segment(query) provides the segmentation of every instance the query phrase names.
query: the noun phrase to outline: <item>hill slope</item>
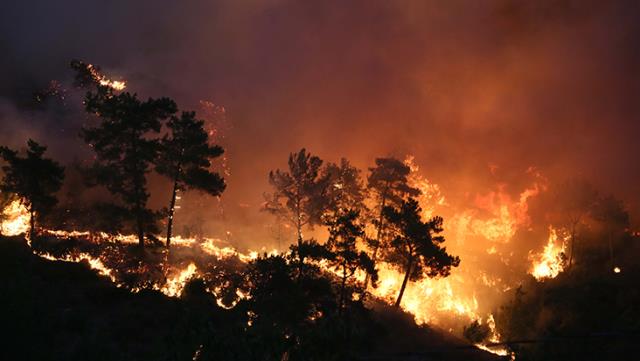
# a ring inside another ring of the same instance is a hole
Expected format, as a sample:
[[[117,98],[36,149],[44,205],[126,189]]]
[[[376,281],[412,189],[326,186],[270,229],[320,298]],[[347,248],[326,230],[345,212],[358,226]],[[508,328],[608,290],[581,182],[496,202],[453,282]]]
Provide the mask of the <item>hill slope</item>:
[[[157,291],[143,291],[135,294],[113,285],[108,278],[99,276],[84,263],[71,263],[45,260],[33,254],[21,238],[0,238],[0,320],[5,329],[0,360],[192,360],[197,349],[211,337],[221,337],[227,325],[233,324],[232,312],[219,308],[212,299],[203,298],[195,286],[188,287],[181,299],[167,297]],[[380,305],[376,310],[376,319],[388,330],[372,343],[374,347],[361,360],[497,360],[498,358],[444,334],[427,328],[417,327],[408,315]]]

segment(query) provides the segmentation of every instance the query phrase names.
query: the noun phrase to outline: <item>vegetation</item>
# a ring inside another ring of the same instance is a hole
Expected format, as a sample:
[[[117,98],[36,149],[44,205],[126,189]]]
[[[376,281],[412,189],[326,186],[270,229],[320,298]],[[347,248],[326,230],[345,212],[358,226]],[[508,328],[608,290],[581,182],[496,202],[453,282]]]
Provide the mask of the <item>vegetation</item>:
[[[225,183],[221,176],[217,173],[210,171],[212,159],[221,156],[224,150],[219,146],[212,146],[208,144],[208,136],[203,127],[204,122],[195,118],[195,112],[183,112],[180,117],[172,116],[167,124],[170,134],[162,138],[158,158],[156,162],[156,172],[169,178],[172,182],[172,193],[168,210],[166,246],[170,245],[177,192],[189,189],[201,190],[212,196],[218,196],[225,190]]]
[[[189,282],[179,298],[170,298],[157,291],[144,289],[134,294],[90,270],[87,263],[51,262],[34,255],[21,238],[0,238],[0,291],[3,295],[0,302],[0,320],[12,330],[4,336],[0,357],[4,360],[197,360],[201,361],[228,360],[232,361],[335,360],[402,359],[407,352],[418,353],[437,348],[440,360],[498,360],[491,355],[443,338],[430,328],[417,327],[410,316],[379,305],[375,312],[356,302],[351,304],[343,316],[339,316],[336,301],[335,284],[317,269],[298,280],[297,267],[288,257],[278,256],[259,257],[241,270],[238,285],[252,296],[230,309],[219,307],[208,291],[204,280],[195,279]],[[173,245],[172,253],[179,253],[181,247]]]
[[[1,192],[17,195],[25,204],[30,214],[30,238],[34,238],[36,231],[37,218],[49,212],[57,202],[55,194],[61,187],[64,177],[64,168],[54,161],[43,156],[47,148],[30,139],[29,139],[25,156],[21,157],[18,152],[5,147],[0,147],[0,157],[7,163],[1,167],[4,174],[0,188]]]
[[[326,192],[328,185],[328,177],[321,174],[321,167],[323,162],[318,156],[313,156],[303,148],[297,153],[291,153],[288,162],[288,171],[282,171],[278,169],[269,173],[269,182],[274,189],[272,193],[265,194],[266,202],[264,206],[265,210],[290,223],[296,231],[298,244],[303,241],[303,228],[307,225],[312,226],[320,224],[322,215],[326,208]]]
[[[391,229],[391,240],[388,248],[384,248],[384,257],[386,261],[401,268],[405,275],[395,303],[396,308],[400,306],[404,291],[409,280],[416,280],[424,277],[449,276],[452,267],[457,267],[460,262],[460,258],[449,255],[441,245],[445,240],[443,236],[439,235],[443,230],[442,225],[443,220],[440,216],[424,222],[421,218],[421,209],[416,199],[410,199],[401,203],[399,209],[389,206],[385,206],[383,214]]]
[[[531,278],[511,293],[511,297],[496,316],[497,329],[504,339],[517,354],[519,360],[607,360],[626,359],[635,353],[635,338],[640,327],[640,287],[637,278],[639,271],[636,255],[640,252],[640,239],[629,232],[629,217],[621,202],[610,196],[602,196],[586,183],[578,182],[581,186],[575,188],[573,192],[563,194],[560,199],[552,189],[551,196],[555,199],[554,207],[561,210],[572,209],[572,216],[565,218],[567,228],[571,230],[571,242],[579,238],[579,247],[575,247],[573,265],[555,278],[538,281]],[[579,222],[575,228],[571,227],[579,217]],[[566,185],[561,185],[558,189],[565,189]]]
[[[158,133],[161,129],[162,121],[176,112],[176,105],[174,101],[167,98],[139,100],[136,94],[125,92],[116,95],[111,87],[98,84],[96,91],[89,91],[86,96],[85,105],[87,111],[103,119],[98,126],[82,128],[82,136],[86,143],[90,145],[96,154],[96,160],[92,168],[93,182],[104,186],[122,202],[134,221],[140,247],[144,247],[145,233],[154,230],[155,213],[147,207],[148,193],[146,175],[157,156],[159,149],[159,140],[147,137],[149,133]]]
[[[377,158],[364,183],[360,170],[343,157],[338,164],[326,162],[304,149],[289,155],[287,169],[270,171],[268,179],[272,189],[262,209],[291,224],[298,240],[286,252],[249,258],[194,255],[194,249],[174,245],[170,253],[162,247],[144,252],[145,257],[133,257],[157,231],[159,212],[148,208],[147,176],[154,170],[171,181],[165,244],[170,247],[178,191],[195,190],[219,197],[226,188],[225,180],[211,168],[213,160],[223,154],[223,148],[211,144],[203,123],[194,112],[181,112],[170,98],[140,100],[135,93],[122,92],[98,73],[100,68],[74,60],[77,86],[90,88],[85,97],[85,110],[97,117],[97,125],[83,128],[80,134],[96,155],[91,168],[73,167],[84,172],[90,186],[101,185],[112,195],[108,200],[88,202],[76,195],[75,203],[56,208],[66,169],[44,155],[47,148],[29,139],[25,154],[0,146],[3,176],[0,186],[0,207],[19,198],[29,210],[31,250],[19,238],[0,237],[0,266],[1,320],[12,328],[0,353],[1,359],[262,360],[337,360],[422,358],[453,359],[495,359],[492,355],[469,349],[424,326],[419,326],[399,308],[409,281],[448,276],[462,261],[444,248],[443,217],[422,218],[418,189],[409,185],[410,168],[397,158]],[[622,359],[633,354],[633,341],[640,327],[640,287],[636,276],[640,270],[635,257],[640,251],[638,235],[630,231],[630,218],[622,201],[600,194],[587,182],[560,184],[531,202],[531,212],[569,235],[569,255],[556,255],[566,267],[556,278],[539,280],[529,277],[510,293],[510,299],[496,312],[496,326],[475,320],[462,333],[472,343],[487,342],[498,333],[520,360],[545,360]],[[53,226],[119,233],[133,224],[139,246],[115,242],[97,242],[93,235],[34,236],[45,215]],[[393,307],[366,296],[369,283],[376,288],[379,259],[398,269],[404,276]],[[200,273],[171,299],[158,292],[158,284],[166,284],[171,264],[182,264],[194,258]],[[44,252],[49,258],[92,259],[91,266],[118,280],[117,286],[87,270],[88,264],[49,263],[31,253]],[[326,239],[303,238],[305,229],[326,226]],[[105,265],[92,258],[99,251],[107,255]]]
[[[384,211],[387,206],[396,207],[400,206],[401,202],[407,197],[419,195],[420,191],[408,185],[408,177],[410,173],[410,168],[402,162],[394,158],[378,158],[375,160],[376,166],[369,169],[370,173],[367,179],[367,186],[370,192],[372,193],[376,203],[377,215],[373,222],[376,228],[376,234],[375,238],[370,240],[370,246],[372,249],[372,259],[375,265],[378,258],[378,252],[380,248],[386,246],[387,237],[386,233],[387,227],[385,223]],[[368,282],[368,277],[365,281],[365,289]]]

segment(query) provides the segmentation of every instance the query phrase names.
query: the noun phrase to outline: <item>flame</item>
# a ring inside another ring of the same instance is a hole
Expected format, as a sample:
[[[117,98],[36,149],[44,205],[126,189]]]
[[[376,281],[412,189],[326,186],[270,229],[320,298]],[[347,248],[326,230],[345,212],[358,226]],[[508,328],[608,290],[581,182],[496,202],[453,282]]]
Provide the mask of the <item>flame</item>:
[[[451,278],[443,278],[435,279],[425,278],[417,282],[412,282],[407,285],[402,301],[401,306],[404,310],[414,315],[416,322],[437,324],[442,319],[438,316],[453,314],[471,320],[478,319],[478,302],[474,294],[467,297],[455,293],[453,283],[465,282],[456,275],[452,275]],[[379,266],[379,278],[378,287],[371,290],[374,295],[391,303],[395,300],[401,286],[404,275],[399,272],[388,264],[383,262]]]
[[[76,255],[66,255],[62,257],[56,257],[49,253],[35,253],[39,256],[45,259],[52,261],[57,261],[70,262],[79,263],[77,262],[87,261],[91,269],[95,270],[101,275],[109,278],[112,282],[116,282],[116,277],[112,274],[112,270],[106,267],[102,261],[98,258],[92,256],[87,253],[80,253]]]
[[[409,167],[411,172],[408,178],[408,182],[411,187],[419,189],[421,193],[418,200],[423,210],[422,217],[426,219],[432,218],[434,215],[436,206],[443,206],[447,205],[446,199],[442,193],[439,185],[430,181],[419,172],[419,166],[416,165],[414,161],[414,156],[410,155],[404,159],[404,164]]]
[[[490,335],[487,340],[486,344],[479,343],[475,344],[476,347],[491,353],[501,356],[510,356],[510,361],[515,361],[515,353],[511,352],[506,346],[500,345],[494,345],[500,342],[501,337],[496,328],[495,321],[493,314],[489,314],[487,321],[486,321],[490,331]],[[482,322],[481,318],[478,322]]]
[[[542,253],[531,257],[533,261],[532,267],[530,273],[532,275],[538,280],[542,280],[550,278],[554,278],[564,270],[564,262],[563,257],[568,237],[567,235],[559,239],[558,232],[550,225],[548,241]]]
[[[190,263],[186,268],[182,270],[173,277],[167,280],[166,284],[160,289],[161,292],[170,297],[179,297],[182,293],[186,282],[193,278],[197,275],[197,268],[194,263]]]
[[[86,68],[90,73],[93,79],[97,82],[102,86],[108,87],[114,90],[121,91],[125,89],[126,85],[126,81],[117,81],[109,79],[104,75],[99,72],[92,64],[87,64]]]
[[[2,221],[0,224],[0,234],[11,236],[16,236],[22,234],[27,234],[30,226],[29,223],[30,216],[29,215],[29,211],[21,200],[15,199],[5,207],[0,218]]]
[[[489,192],[469,197],[465,194],[463,202],[458,198],[445,197],[443,189],[420,174],[412,156],[404,161],[412,169],[409,178],[410,185],[423,191],[419,200],[425,219],[439,214],[445,218],[445,234],[448,249],[463,260],[460,267],[454,269],[448,278],[425,279],[407,284],[401,305],[403,309],[413,315],[418,324],[431,323],[456,332],[470,321],[479,320],[494,306],[487,298],[488,291],[497,298],[515,285],[513,280],[502,279],[482,266],[487,258],[508,264],[510,254],[503,254],[505,245],[511,242],[517,230],[529,227],[531,222],[527,212],[530,199],[546,189],[546,184],[538,179],[517,195],[509,194],[500,186]],[[207,255],[218,259],[235,258],[246,263],[256,258],[266,250],[243,253],[215,238],[185,238],[176,235],[172,240],[174,246],[198,249]],[[379,287],[370,290],[374,296],[393,304],[405,275],[387,263],[379,262]],[[174,270],[164,283],[154,284],[152,288],[172,297],[180,296],[188,280],[201,275],[195,263],[190,263],[185,267]],[[46,231],[58,237],[85,237],[97,242],[115,242],[134,244],[138,242],[136,235],[128,235],[84,232]],[[557,260],[565,246],[557,247],[558,238],[554,229],[550,235],[551,247],[547,246],[543,254],[533,257],[534,265],[542,264],[550,270],[559,269],[553,277],[562,270]],[[495,328],[495,323],[491,314],[486,321],[492,330],[490,343],[478,347],[500,355],[510,355],[507,348],[490,345],[499,342],[500,336]],[[208,292],[213,294],[220,307],[233,307],[238,300],[249,297],[238,292],[238,299],[230,305],[224,305],[219,295],[221,290],[214,288]],[[105,272],[120,288],[120,283],[107,268],[101,271],[100,263],[90,261],[87,255],[90,266],[100,272]],[[276,249],[268,254],[279,254]]]

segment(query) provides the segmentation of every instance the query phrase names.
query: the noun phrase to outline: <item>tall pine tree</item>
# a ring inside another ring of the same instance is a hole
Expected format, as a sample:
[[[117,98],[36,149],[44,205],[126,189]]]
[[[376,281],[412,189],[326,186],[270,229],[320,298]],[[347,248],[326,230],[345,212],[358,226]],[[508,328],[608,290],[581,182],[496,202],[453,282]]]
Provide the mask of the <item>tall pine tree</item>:
[[[358,287],[355,277],[357,271],[360,270],[373,278],[374,284],[377,279],[377,273],[374,267],[373,262],[367,254],[363,251],[358,251],[357,246],[358,239],[364,237],[364,227],[359,221],[360,216],[358,210],[345,209],[339,211],[335,216],[327,219],[326,223],[329,228],[330,232],[329,238],[326,245],[329,255],[327,262],[337,273],[340,278],[339,309],[341,313],[345,307],[347,300],[348,289],[349,287],[356,288]]]
[[[369,240],[372,251],[371,257],[375,265],[380,247],[385,247],[386,235],[387,228],[383,214],[384,209],[388,206],[397,207],[408,197],[416,196],[420,194],[420,190],[412,187],[408,184],[408,177],[411,171],[410,168],[401,161],[395,158],[378,158],[375,160],[376,166],[369,169],[370,173],[367,179],[367,187],[373,196],[377,213],[374,217],[373,223],[376,229],[376,234],[375,238]],[[368,282],[368,276],[365,280],[365,289]]]
[[[303,242],[302,228],[307,225],[313,226],[319,224],[327,203],[326,194],[329,179],[321,173],[322,160],[318,156],[313,156],[303,148],[297,153],[290,154],[288,162],[288,171],[277,170],[269,172],[269,181],[274,189],[273,193],[265,194],[266,201],[264,209],[282,219],[288,220],[297,232],[298,246]]]
[[[211,160],[222,155],[223,149],[219,146],[209,145],[207,133],[204,129],[204,121],[195,119],[195,112],[182,112],[180,117],[174,116],[166,123],[170,133],[160,141],[160,149],[159,156],[156,162],[156,171],[172,180],[172,192],[169,207],[166,246],[170,247],[177,192],[189,189],[199,190],[213,196],[219,196],[224,190],[226,186],[224,180],[218,173],[210,171]]]
[[[460,261],[458,257],[449,255],[442,245],[445,240],[443,236],[439,235],[443,230],[442,225],[443,221],[442,217],[435,217],[427,221],[421,219],[422,210],[415,199],[411,198],[402,202],[398,208],[387,206],[383,209],[383,216],[390,226],[391,236],[389,246],[384,249],[385,260],[403,270],[405,274],[395,305],[399,307],[406,287],[409,280],[418,280],[424,277],[435,277],[440,276],[445,277],[449,275],[452,267],[457,267]]]
[[[93,182],[102,185],[113,194],[118,196],[133,219],[140,247],[144,247],[145,232],[153,228],[155,221],[154,212],[147,207],[148,194],[146,176],[157,155],[159,148],[159,141],[149,136],[160,131],[162,122],[177,111],[175,102],[169,98],[149,99],[145,101],[138,99],[137,95],[128,92],[116,93],[113,87],[95,81],[96,90],[87,92],[85,99],[85,110],[99,117],[101,121],[97,126],[83,128],[81,134],[84,139],[93,149],[96,154],[96,159],[92,168]],[[84,68],[75,63],[71,65],[78,70],[77,79],[86,79],[89,65]]]

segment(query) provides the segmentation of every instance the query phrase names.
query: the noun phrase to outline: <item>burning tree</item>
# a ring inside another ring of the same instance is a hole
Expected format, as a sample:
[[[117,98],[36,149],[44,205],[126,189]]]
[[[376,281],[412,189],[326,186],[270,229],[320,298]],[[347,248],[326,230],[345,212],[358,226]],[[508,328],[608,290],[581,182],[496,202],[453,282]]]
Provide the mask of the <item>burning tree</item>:
[[[388,247],[384,248],[386,261],[403,269],[405,274],[395,305],[399,308],[404,291],[409,280],[418,280],[424,277],[448,276],[452,267],[458,267],[460,260],[457,256],[452,256],[446,252],[446,248],[441,246],[445,241],[444,237],[439,235],[443,230],[442,225],[443,221],[442,217],[435,217],[425,222],[421,218],[422,210],[415,199],[411,198],[406,201],[403,201],[398,209],[387,205],[383,210],[384,219],[390,224],[392,237]]]
[[[134,94],[127,92],[116,94],[113,87],[96,81],[97,90],[88,92],[85,98],[85,107],[87,111],[100,117],[102,121],[98,126],[82,128],[82,137],[96,152],[96,160],[92,169],[92,183],[105,186],[109,192],[120,197],[126,208],[135,220],[135,227],[140,247],[144,247],[144,233],[151,229],[154,223],[154,212],[147,208],[147,202],[149,195],[147,191],[146,176],[157,155],[159,148],[159,141],[148,137],[150,133],[158,133],[161,129],[161,121],[176,113],[176,103],[168,98],[141,100]]]
[[[302,230],[305,225],[312,226],[321,223],[321,217],[326,207],[326,191],[328,183],[328,178],[320,173],[323,161],[318,156],[313,156],[303,148],[297,153],[291,153],[288,162],[289,172],[278,170],[269,172],[269,182],[274,189],[273,193],[265,194],[266,202],[263,209],[283,219],[289,221],[296,230],[298,243],[301,244],[303,240]]]
[[[195,112],[183,112],[180,117],[172,116],[167,125],[171,133],[163,138],[160,143],[160,152],[156,164],[156,171],[162,175],[168,177],[173,181],[172,194],[169,207],[166,246],[170,245],[177,192],[187,189],[195,189],[203,191],[213,196],[219,196],[226,187],[223,179],[218,173],[210,171],[211,160],[222,155],[223,149],[219,146],[209,145],[207,132],[203,129],[204,121],[195,119]]]
[[[18,152],[5,147],[0,147],[0,155],[7,164],[1,167],[5,175],[0,186],[2,192],[15,194],[22,199],[28,209],[30,218],[30,236],[32,240],[35,235],[36,218],[47,213],[58,202],[55,193],[61,188],[64,177],[64,168],[55,161],[43,156],[47,148],[30,139],[26,142],[28,146],[25,157],[18,156]]]
[[[419,189],[411,187],[408,183],[408,177],[411,172],[411,168],[401,161],[394,158],[378,158],[375,160],[376,166],[369,169],[370,173],[367,180],[367,186],[374,198],[378,212],[377,217],[374,221],[376,229],[376,234],[375,239],[370,240],[370,245],[373,249],[371,257],[375,265],[378,255],[378,251],[385,241],[385,234],[387,227],[385,224],[384,209],[388,206],[399,206],[406,197],[411,196],[416,196],[420,194]],[[365,281],[365,289],[368,282],[368,277]]]

